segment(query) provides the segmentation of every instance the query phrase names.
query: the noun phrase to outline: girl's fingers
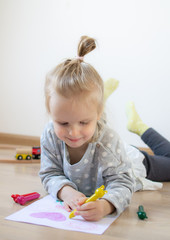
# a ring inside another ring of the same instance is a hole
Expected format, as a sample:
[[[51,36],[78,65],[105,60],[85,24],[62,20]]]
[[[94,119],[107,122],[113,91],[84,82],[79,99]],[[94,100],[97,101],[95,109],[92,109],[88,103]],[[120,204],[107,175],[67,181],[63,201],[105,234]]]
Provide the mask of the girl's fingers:
[[[95,206],[93,202],[90,202],[88,203],[83,204],[82,202],[81,206],[79,203],[80,206],[77,207],[77,210],[80,211],[87,211],[95,208]]]
[[[98,215],[98,214],[95,213],[97,212],[93,212],[92,214],[91,210],[89,213],[89,211],[87,212],[83,211],[79,212],[81,211],[76,211],[75,213],[75,217],[77,215],[78,217],[78,215],[82,216],[85,220],[90,221],[97,221],[101,219]]]
[[[92,217],[96,214],[96,210],[95,209],[90,207],[90,208],[87,206],[82,205],[82,206],[76,208],[77,210],[75,213],[75,215],[80,215],[86,220],[87,220]]]
[[[68,204],[64,203],[64,207],[66,211],[71,212],[71,210]]]
[[[78,204],[79,200],[75,200],[74,202],[72,201],[68,202],[70,203],[64,202],[64,204],[66,211],[70,211],[69,212],[75,209],[79,206]]]
[[[72,203],[69,204],[65,203],[64,202],[64,206],[66,210],[66,211],[70,212],[75,209],[76,209],[76,205]]]
[[[99,202],[97,202],[98,200],[94,202],[92,202],[86,203],[81,206],[77,207],[77,212],[76,210],[75,215],[81,215],[85,220],[90,221],[97,221],[101,219],[103,215],[101,209]]]
[[[88,199],[85,197],[83,197],[81,198],[77,201],[78,206],[79,205],[80,206],[85,203],[85,201]]]

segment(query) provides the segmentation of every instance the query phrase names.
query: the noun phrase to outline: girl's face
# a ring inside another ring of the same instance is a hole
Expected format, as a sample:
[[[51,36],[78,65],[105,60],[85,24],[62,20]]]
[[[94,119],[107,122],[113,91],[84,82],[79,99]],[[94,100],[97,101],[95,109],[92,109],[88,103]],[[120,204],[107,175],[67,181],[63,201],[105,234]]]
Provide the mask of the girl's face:
[[[89,100],[92,98],[92,93],[86,95],[82,94],[78,97],[66,98],[60,95],[56,94],[51,97],[50,102],[50,111],[52,119],[54,124],[54,128],[55,132],[59,139],[65,142],[68,146],[72,148],[76,148],[80,147],[89,142],[92,138],[96,129],[97,121],[100,117],[97,111],[97,104]]]

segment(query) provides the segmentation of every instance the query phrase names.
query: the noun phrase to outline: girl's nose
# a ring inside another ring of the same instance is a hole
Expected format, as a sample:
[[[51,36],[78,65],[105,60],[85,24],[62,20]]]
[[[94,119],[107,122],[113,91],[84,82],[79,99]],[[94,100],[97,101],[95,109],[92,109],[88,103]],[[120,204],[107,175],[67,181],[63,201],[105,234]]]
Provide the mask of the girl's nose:
[[[69,135],[73,137],[75,137],[79,135],[79,130],[77,126],[72,126],[69,130]]]

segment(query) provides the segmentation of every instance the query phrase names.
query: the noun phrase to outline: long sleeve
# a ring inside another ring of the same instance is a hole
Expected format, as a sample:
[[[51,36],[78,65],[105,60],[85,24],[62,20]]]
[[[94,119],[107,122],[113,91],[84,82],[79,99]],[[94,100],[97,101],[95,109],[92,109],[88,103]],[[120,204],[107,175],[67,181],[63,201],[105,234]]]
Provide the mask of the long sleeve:
[[[57,138],[51,125],[53,123],[49,123],[51,124],[48,124],[43,133],[41,137],[41,167],[39,173],[39,175],[44,186],[47,192],[51,194],[54,198],[57,198],[57,194],[60,189],[65,185],[69,185],[76,189],[77,189],[76,185],[68,179],[66,177],[63,170],[63,155],[62,142]]]
[[[123,167],[121,167],[121,166],[116,169],[113,167],[106,168],[103,173],[104,183],[108,192],[103,198],[107,200],[112,203],[115,207],[116,209],[116,213],[119,214],[124,211],[124,209],[130,204],[131,198],[134,190],[133,184],[133,180],[129,175],[127,167],[123,163]],[[123,168],[123,172],[122,170]]]
[[[110,129],[107,135],[107,132],[104,137],[100,143],[99,157],[100,161],[100,174],[102,175],[103,181],[107,191],[103,198],[107,200],[115,206],[116,210],[116,214],[120,214],[129,204],[131,200],[132,195],[134,191],[134,181],[132,175],[132,170],[130,161],[129,161],[125,151],[124,146],[118,135],[114,132],[110,132]]]

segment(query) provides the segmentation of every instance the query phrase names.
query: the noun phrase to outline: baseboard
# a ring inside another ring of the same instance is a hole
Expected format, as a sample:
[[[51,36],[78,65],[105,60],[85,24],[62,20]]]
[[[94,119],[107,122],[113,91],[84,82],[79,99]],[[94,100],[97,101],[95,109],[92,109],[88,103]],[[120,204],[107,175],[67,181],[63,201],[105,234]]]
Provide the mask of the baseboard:
[[[4,133],[0,133],[0,144],[10,144],[14,145],[29,146],[40,146],[40,137],[31,136],[23,135],[12,134]]]

